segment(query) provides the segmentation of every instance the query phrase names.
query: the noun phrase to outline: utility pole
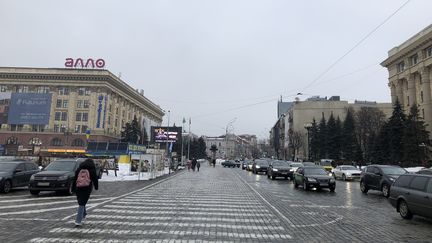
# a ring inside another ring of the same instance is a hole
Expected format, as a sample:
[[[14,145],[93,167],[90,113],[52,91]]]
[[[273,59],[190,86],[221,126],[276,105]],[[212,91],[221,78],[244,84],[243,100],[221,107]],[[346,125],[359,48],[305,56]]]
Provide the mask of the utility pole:
[[[183,124],[182,127],[181,136],[182,134],[181,145],[182,145],[181,148],[181,157],[180,161],[182,166],[184,165],[183,160],[183,156],[184,144],[183,133],[184,125],[186,121],[185,118],[183,118],[182,123]]]
[[[167,160],[169,163],[169,173],[170,175],[171,163],[170,165],[169,152],[169,126],[170,114],[170,110],[168,110],[168,117],[166,133],[167,140],[166,141],[166,156]]]
[[[188,161],[190,158],[190,143],[191,129],[191,118],[189,118],[189,126],[188,141]]]

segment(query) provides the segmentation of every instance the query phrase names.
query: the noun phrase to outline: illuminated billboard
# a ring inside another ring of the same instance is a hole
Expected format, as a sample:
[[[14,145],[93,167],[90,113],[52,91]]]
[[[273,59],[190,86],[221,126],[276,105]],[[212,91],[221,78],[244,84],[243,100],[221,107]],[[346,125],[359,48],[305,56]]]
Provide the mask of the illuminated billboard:
[[[158,127],[152,126],[151,129],[151,142],[154,143],[173,143],[180,142],[181,144],[182,128],[180,127]]]

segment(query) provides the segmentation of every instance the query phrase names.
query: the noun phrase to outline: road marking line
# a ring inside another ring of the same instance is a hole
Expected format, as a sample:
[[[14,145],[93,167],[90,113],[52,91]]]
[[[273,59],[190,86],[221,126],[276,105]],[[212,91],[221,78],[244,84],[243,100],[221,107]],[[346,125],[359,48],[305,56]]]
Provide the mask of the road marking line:
[[[225,237],[227,234],[227,232],[222,232],[218,231],[216,232],[194,231],[160,230],[130,230],[108,229],[92,229],[92,230],[76,228],[55,228],[51,230],[50,229],[49,233],[70,233],[93,234],[100,234],[107,235],[105,234],[116,235],[140,235],[138,236],[147,235],[156,235],[167,234],[175,236],[208,236]],[[274,234],[274,235],[258,233],[258,234],[250,233],[252,234],[244,233],[229,232],[230,237],[242,239],[292,239],[291,235],[285,234]]]
[[[215,212],[186,212],[174,210],[173,211],[161,210],[150,212],[149,211],[129,210],[108,209],[103,209],[99,208],[94,210],[94,212],[101,212],[114,213],[125,214],[146,215],[178,215],[203,215],[226,216],[247,217],[262,217],[269,216],[268,213],[258,213],[254,214],[250,213],[251,214],[237,213]]]
[[[236,218],[216,217],[212,218],[204,217],[188,217],[174,218],[170,216],[160,217],[162,216],[136,216],[132,215],[128,216],[118,215],[94,214],[92,214],[87,216],[88,219],[96,219],[127,220],[154,221],[156,220],[161,221],[175,222],[178,221],[182,222],[183,221],[192,221],[194,222],[199,221],[222,222],[232,222],[248,224],[255,223],[262,223],[264,224],[273,223],[277,224],[281,222],[276,219],[270,218],[266,219],[242,218]]]
[[[236,173],[234,173],[238,178],[252,190],[268,205],[292,227],[296,227],[292,221],[290,220],[284,215],[275,207],[269,202],[254,188],[250,185],[242,178]]]
[[[292,204],[288,206],[293,207],[298,207],[315,208],[342,208],[357,209],[361,207],[351,206],[347,206],[341,205],[343,206],[331,205],[306,205]]]
[[[76,198],[76,196],[75,195],[71,196],[64,196],[60,197],[56,196],[48,197],[44,197],[38,196],[40,197],[28,196],[24,196],[28,198],[24,199],[16,199],[8,200],[5,198],[3,198],[7,200],[1,200],[0,198],[0,203],[20,202],[26,201],[51,200],[67,199]],[[105,195],[91,195],[91,199],[95,197],[102,197]],[[18,195],[17,197],[19,197]],[[32,198],[29,198],[30,197]]]
[[[54,208],[44,209],[31,210],[14,212],[0,213],[0,216],[12,215],[27,214],[41,213],[46,212],[63,210],[65,209],[78,208],[78,205],[73,205],[75,206],[70,206]],[[89,206],[95,207],[96,206],[100,204],[89,204]],[[76,215],[75,213],[74,216]]]
[[[179,172],[179,173],[174,175],[151,184],[142,188],[113,198],[107,201],[100,204],[95,205],[87,208],[87,210],[90,210],[97,206],[109,203],[116,200],[133,194],[147,189],[157,185],[168,180],[170,180],[178,176],[183,174],[185,172]],[[77,215],[73,214],[63,218],[63,220],[66,220]]]
[[[171,205],[167,205],[159,203],[149,203],[145,201],[124,201],[122,200],[118,201],[112,202],[112,206],[114,204],[136,205],[144,205],[148,206],[155,205],[162,207],[171,206],[193,206],[197,207],[214,208],[237,208],[241,209],[256,208],[264,208],[266,207],[261,204],[257,203],[255,204],[235,205],[228,204],[226,205],[222,205],[219,203],[192,203],[174,202],[173,201]]]
[[[266,207],[261,206],[260,208],[247,208],[249,209],[243,208],[238,208],[234,209],[230,208],[222,208],[206,207],[208,208],[200,207],[196,207],[198,206],[193,207],[187,206],[189,207],[181,207],[169,205],[149,206],[139,206],[135,205],[131,206],[125,205],[116,205],[110,204],[112,205],[106,205],[102,208],[126,209],[136,209],[157,210],[175,210],[202,211],[220,211],[231,212],[234,210],[244,212],[255,212],[259,209],[260,212],[267,212],[269,211],[264,208]]]
[[[67,203],[75,203],[78,201],[74,200],[70,200],[66,201],[51,202],[43,203],[37,203],[27,204],[15,205],[1,206],[2,209],[19,208],[30,207],[43,206],[60,204]],[[109,199],[112,199],[110,198],[99,198],[97,199],[92,199],[92,201],[101,201]]]
[[[128,239],[130,240],[118,239],[112,239],[112,238],[108,240],[106,239],[91,239],[71,238],[43,238],[39,237],[41,238],[35,238],[30,240],[29,242],[32,243],[72,243],[70,242],[78,243],[76,242],[83,243],[101,243],[99,242],[106,243],[106,242],[113,243],[125,243],[123,242],[132,243],[165,243],[169,242],[172,243],[182,243],[186,242],[191,243],[200,243],[204,242],[209,243],[233,243],[236,241],[219,241],[221,240],[216,241],[200,239],[190,240],[167,239],[154,239],[136,240]]]
[[[34,218],[8,218],[0,217],[0,220],[5,221],[29,221],[29,222],[34,221],[38,221],[55,222],[60,222],[63,220],[59,219],[50,219]]]
[[[195,223],[173,222],[167,222],[163,223],[159,222],[128,222],[130,221],[124,222],[117,221],[95,220],[88,220],[85,224],[99,225],[124,226],[163,226],[168,227],[166,226],[187,227],[197,227],[206,228],[210,227],[215,228],[213,227],[232,229],[238,229],[261,230],[285,230],[283,227],[279,226],[244,225],[230,224],[225,224],[203,223]]]
[[[223,203],[227,204],[234,203],[249,203],[248,201],[248,197],[243,200],[235,200],[237,201],[229,200],[225,200],[220,198],[216,200],[206,200],[196,199],[198,200],[176,199],[165,200],[163,199],[151,199],[147,200],[140,198],[134,198],[128,197],[120,200],[123,201],[141,201],[150,202],[165,203],[169,202],[173,203],[178,202],[190,203],[197,202],[203,202],[201,203],[212,202]],[[259,202],[257,201],[252,203],[259,204]]]

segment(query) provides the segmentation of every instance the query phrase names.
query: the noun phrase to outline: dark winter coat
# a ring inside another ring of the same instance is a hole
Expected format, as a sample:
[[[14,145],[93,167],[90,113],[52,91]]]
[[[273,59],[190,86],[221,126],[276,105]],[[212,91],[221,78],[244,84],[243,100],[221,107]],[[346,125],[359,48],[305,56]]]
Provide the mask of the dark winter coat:
[[[97,191],[98,189],[98,177],[96,171],[96,167],[92,159],[87,159],[79,165],[79,167],[76,171],[74,180],[73,181],[72,189],[76,192],[77,200],[79,205],[84,207],[87,203],[89,199],[93,186]],[[76,181],[78,177],[78,175],[81,169],[86,169],[89,171],[90,175],[91,182],[89,186],[85,187],[76,187]]]

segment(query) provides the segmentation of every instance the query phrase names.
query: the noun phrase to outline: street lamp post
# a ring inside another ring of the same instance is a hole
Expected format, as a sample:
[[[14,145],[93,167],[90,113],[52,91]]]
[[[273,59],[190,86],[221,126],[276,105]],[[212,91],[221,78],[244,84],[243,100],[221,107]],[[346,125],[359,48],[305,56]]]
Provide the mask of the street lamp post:
[[[225,138],[225,157],[226,157],[225,159],[229,158],[228,157],[228,127],[231,126],[232,126],[232,125],[236,120],[237,119],[235,116],[235,118],[231,120],[231,121],[227,123],[225,131],[226,131]]]
[[[168,110],[168,117],[166,133],[166,157],[169,164],[169,175],[170,173],[171,165],[169,157],[169,126],[170,114],[170,110]]]
[[[310,162],[311,160],[311,155],[310,140],[310,130],[312,126],[311,122],[304,125],[304,126],[307,131],[307,153],[308,153],[307,157]]]

